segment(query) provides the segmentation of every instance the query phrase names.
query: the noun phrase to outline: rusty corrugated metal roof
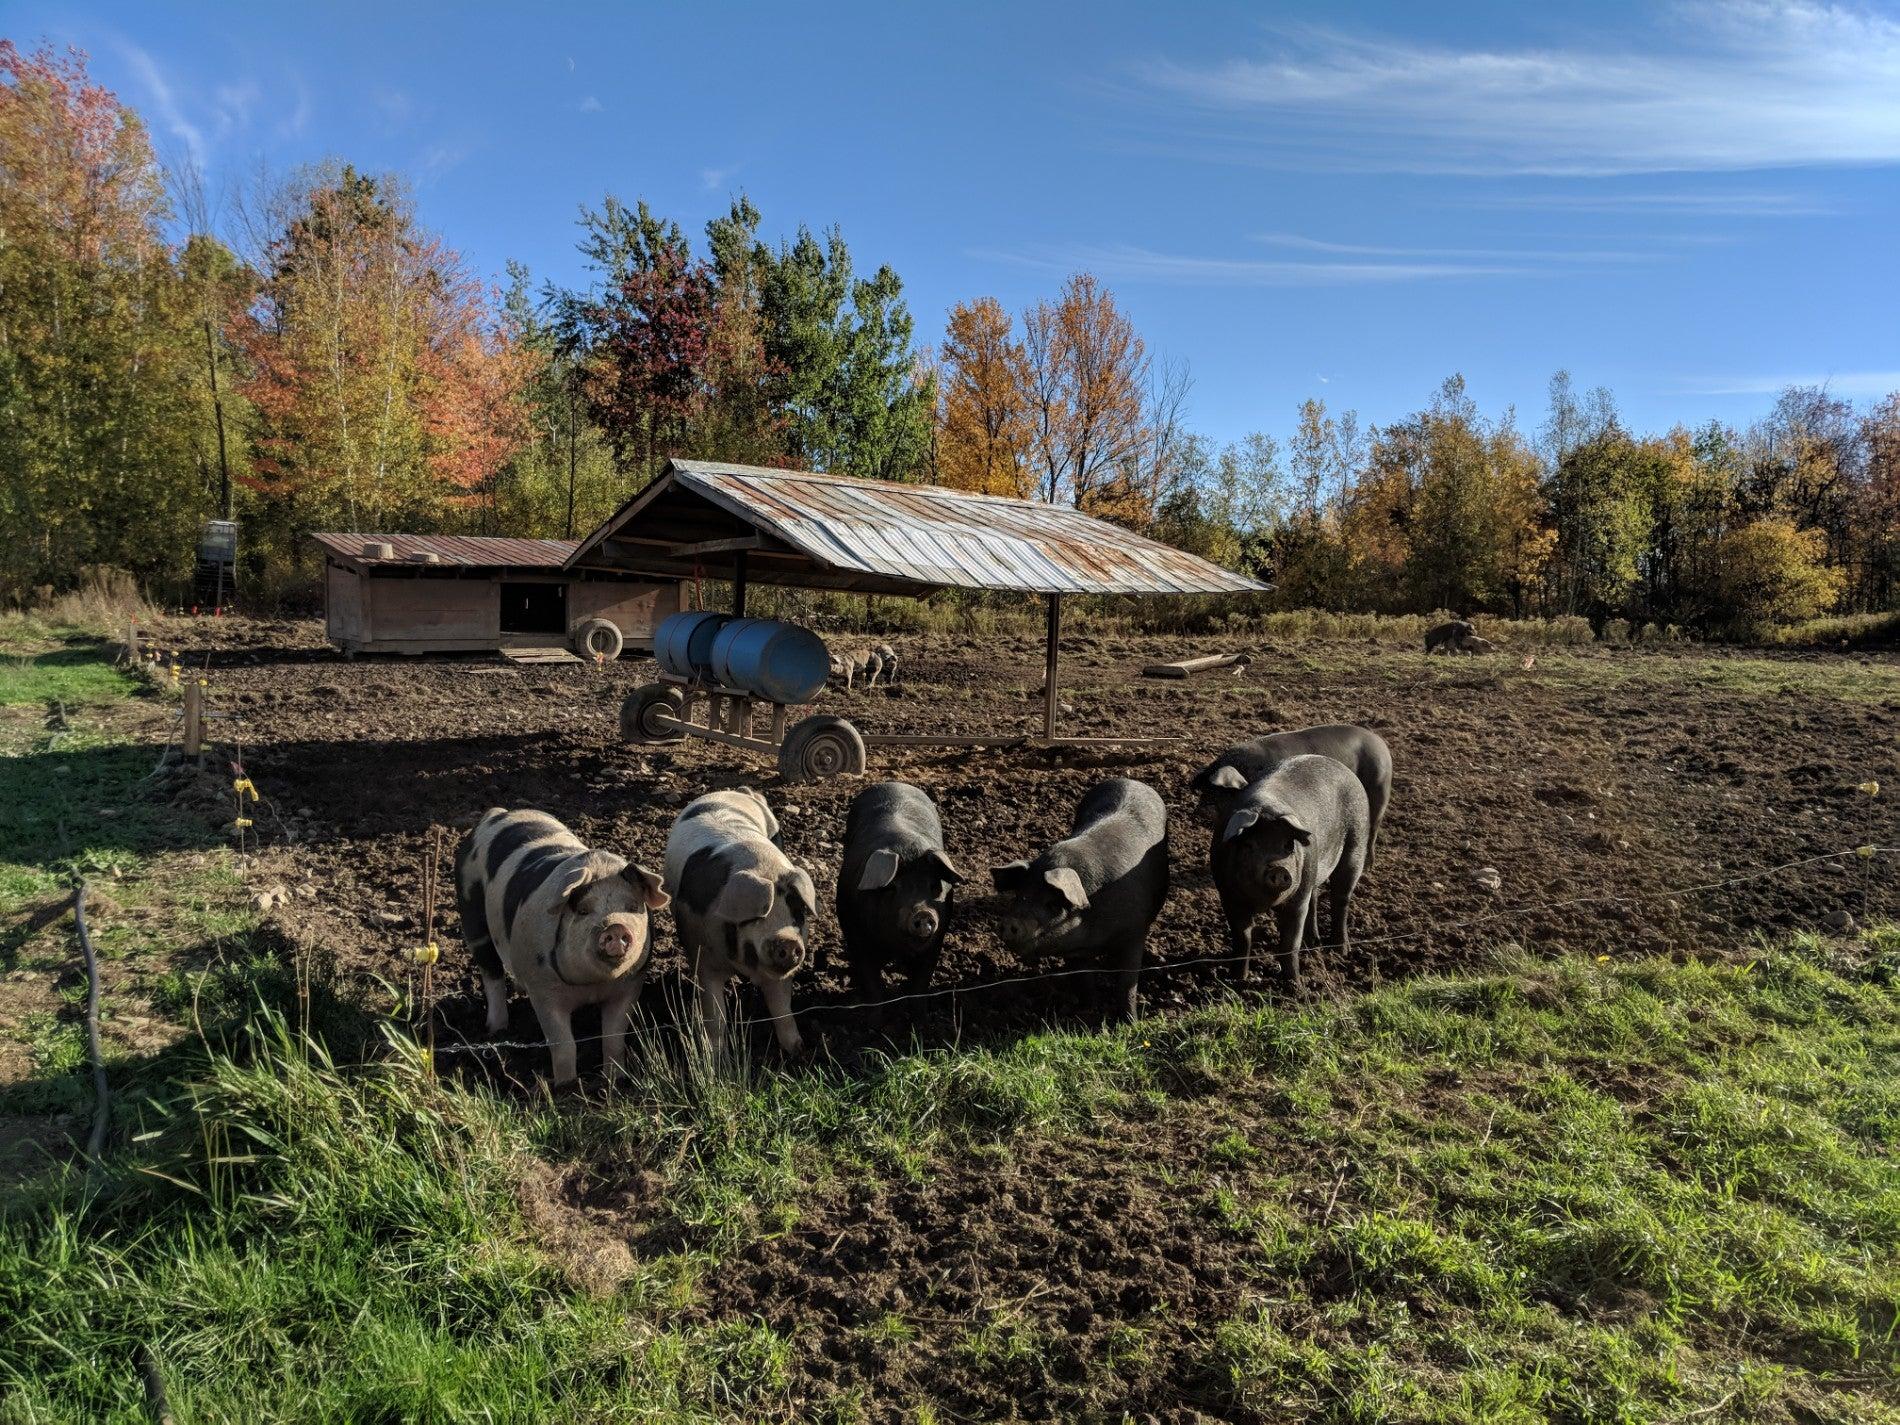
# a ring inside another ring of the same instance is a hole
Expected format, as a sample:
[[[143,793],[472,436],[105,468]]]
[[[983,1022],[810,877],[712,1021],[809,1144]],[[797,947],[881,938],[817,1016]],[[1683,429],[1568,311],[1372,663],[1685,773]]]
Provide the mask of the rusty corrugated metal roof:
[[[670,483],[697,494],[828,570],[854,572],[885,586],[908,585],[916,592],[955,587],[1050,593],[1154,594],[1264,592],[1266,586],[1199,558],[1067,507],[932,487],[716,462],[672,460],[663,476],[581,543],[570,564],[615,557],[593,553],[607,538],[623,531],[667,538],[664,519],[642,522],[641,513]]]
[[[448,566],[475,569],[561,570],[579,545],[578,541],[477,536],[346,533],[315,533],[310,537],[339,560],[359,568],[428,567]],[[364,553],[368,546],[379,543],[393,546],[394,556],[385,560]],[[412,557],[423,553],[435,553],[438,562],[429,565]]]

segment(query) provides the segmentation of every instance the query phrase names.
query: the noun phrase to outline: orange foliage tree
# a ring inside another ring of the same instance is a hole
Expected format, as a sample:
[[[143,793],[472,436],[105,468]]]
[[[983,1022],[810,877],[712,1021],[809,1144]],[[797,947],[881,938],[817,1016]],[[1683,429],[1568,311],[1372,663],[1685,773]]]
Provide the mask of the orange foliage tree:
[[[261,501],[267,523],[287,541],[326,523],[356,528],[437,528],[454,521],[454,512],[489,497],[496,474],[526,437],[521,394],[531,361],[455,251],[420,228],[404,196],[392,183],[345,167],[308,172],[269,200],[262,289],[239,335],[250,370],[242,390],[256,411],[251,487]]]
[[[938,478],[944,485],[961,490],[1026,498],[1035,493],[1036,481],[1029,464],[1030,413],[1028,372],[1023,344],[1014,337],[1012,318],[995,298],[985,297],[952,307],[939,357]]]

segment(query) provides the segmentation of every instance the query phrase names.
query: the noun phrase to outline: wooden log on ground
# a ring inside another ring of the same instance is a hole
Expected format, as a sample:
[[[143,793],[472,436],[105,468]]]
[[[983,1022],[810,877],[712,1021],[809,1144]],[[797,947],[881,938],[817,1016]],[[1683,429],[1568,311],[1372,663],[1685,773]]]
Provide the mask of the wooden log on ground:
[[[1193,674],[1214,669],[1230,667],[1241,668],[1249,666],[1252,661],[1250,655],[1243,653],[1211,655],[1189,659],[1146,665],[1141,672],[1144,677],[1171,679],[1184,679]]]

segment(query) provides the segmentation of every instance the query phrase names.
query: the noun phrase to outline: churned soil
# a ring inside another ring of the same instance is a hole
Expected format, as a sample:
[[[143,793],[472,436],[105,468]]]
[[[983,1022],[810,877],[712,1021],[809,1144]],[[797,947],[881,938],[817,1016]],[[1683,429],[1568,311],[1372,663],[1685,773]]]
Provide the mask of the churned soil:
[[[1843,857],[1762,875],[1771,868],[1900,838],[1900,678],[1891,657],[1768,656],[1712,650],[1584,650],[1444,659],[1367,643],[1258,647],[1239,639],[1081,634],[1064,642],[1063,731],[1178,738],[1127,751],[872,748],[870,776],[909,779],[939,801],[949,853],[970,877],[937,984],[949,994],[875,1013],[855,1011],[837,959],[797,997],[809,1033],[841,1057],[890,1030],[960,1037],[1096,1012],[1088,977],[983,987],[1037,971],[1003,950],[985,908],[989,866],[1034,853],[1067,831],[1075,802],[1099,778],[1122,775],[1151,782],[1171,808],[1172,892],[1152,935],[1143,1004],[1162,1011],[1197,1001],[1227,982],[1229,945],[1207,869],[1208,829],[1186,787],[1193,771],[1235,739],[1313,723],[1350,720],[1377,729],[1393,747],[1394,787],[1375,862],[1354,903],[1353,950],[1308,956],[1308,974],[1321,992],[1485,960],[1509,945],[1544,954],[1704,953],[1822,924],[1838,911],[1862,920],[1900,913],[1890,862]],[[292,892],[277,916],[336,955],[345,972],[392,975],[421,931],[421,874],[433,825],[449,844],[489,805],[546,808],[591,842],[656,867],[678,806],[707,790],[751,784],[771,799],[788,853],[809,867],[827,903],[837,874],[845,810],[860,781],[788,786],[767,757],[700,741],[628,746],[617,731],[620,702],[654,673],[652,661],[519,667],[492,657],[342,660],[310,622],[199,621],[181,627],[188,662],[210,669],[213,705],[237,711],[245,766],[267,801],[258,820],[267,847],[255,872]],[[815,706],[851,717],[863,730],[1008,736],[1041,727],[1041,649],[1029,640],[920,635],[893,638],[904,664],[896,687],[825,692]],[[481,999],[448,895],[440,909],[445,1023],[478,1039]],[[1168,683],[1139,676],[1147,661],[1226,650],[1251,652],[1252,667]],[[664,915],[652,1008],[662,1013],[680,957]],[[514,1037],[536,1038],[531,1009],[518,1003]],[[836,939],[827,904],[814,933]],[[1856,790],[1871,778],[1887,784],[1877,799]]]
[[[1354,948],[1309,955],[1310,991],[1322,994],[1491,960],[1512,946],[1539,955],[1747,954],[1760,937],[1900,915],[1891,859],[1857,859],[1852,847],[1900,844],[1900,669],[1891,657],[1744,654],[1702,649],[1586,649],[1446,659],[1369,643],[1264,647],[1236,637],[1175,639],[1084,632],[1064,642],[1063,730],[1177,739],[1127,750],[871,749],[871,775],[914,781],[938,800],[950,855],[970,877],[932,997],[871,1010],[855,1006],[840,965],[805,977],[795,1001],[814,1051],[847,1066],[879,1043],[975,1043],[1100,1014],[1088,977],[1041,979],[1001,947],[986,904],[990,866],[1031,854],[1066,833],[1077,799],[1105,775],[1148,780],[1171,808],[1173,889],[1151,938],[1143,1008],[1164,1015],[1232,990],[1226,935],[1207,869],[1208,828],[1186,789],[1192,773],[1234,739],[1321,722],[1355,721],[1380,731],[1395,755],[1394,789],[1375,864],[1354,903]],[[682,1313],[689,1322],[763,1322],[793,1343],[793,1406],[849,1394],[864,1420],[906,1420],[905,1399],[932,1398],[954,1419],[1073,1419],[1079,1398],[1101,1407],[1086,1418],[1167,1422],[1258,1419],[1226,1389],[1212,1333],[1273,1275],[1255,1238],[1220,1221],[1207,1168],[1213,1135],[1249,1126],[1249,1105],[1185,1100],[1157,1109],[1138,1146],[1080,1133],[960,1154],[906,1178],[846,1177],[800,1195],[795,1224],[724,1254]],[[704,791],[749,784],[765,792],[783,823],[783,843],[831,899],[846,808],[860,781],[787,786],[766,757],[697,741],[628,746],[617,730],[620,703],[654,674],[651,661],[521,668],[492,657],[342,660],[309,622],[198,621],[170,631],[235,723],[243,766],[264,796],[249,873],[285,896],[270,913],[286,944],[332,954],[345,977],[400,981],[422,930],[421,878],[433,827],[453,842],[488,805],[543,807],[591,842],[655,867],[677,808]],[[870,730],[1008,737],[1041,727],[1041,649],[1033,639],[894,636],[904,670],[896,687],[825,693],[816,704]],[[677,1246],[678,1223],[653,1211],[645,1172],[597,1175],[574,1163],[526,1186],[530,1220],[590,1290],[611,1291],[634,1258]],[[438,910],[440,1023],[445,1044],[481,1042],[482,997],[447,894]],[[664,1022],[682,999],[680,953],[665,915],[642,1015]],[[513,1047],[458,1055],[456,1068],[526,1085],[546,1064],[540,1049]],[[1248,651],[1252,666],[1172,683],[1141,678],[1143,663],[1218,651]],[[1289,1210],[1321,1222],[1355,1191],[1345,1180]],[[517,999],[509,1039],[539,1040],[532,1009]],[[754,1053],[769,1058],[770,1033],[753,1025]],[[828,903],[814,934],[836,942]]]

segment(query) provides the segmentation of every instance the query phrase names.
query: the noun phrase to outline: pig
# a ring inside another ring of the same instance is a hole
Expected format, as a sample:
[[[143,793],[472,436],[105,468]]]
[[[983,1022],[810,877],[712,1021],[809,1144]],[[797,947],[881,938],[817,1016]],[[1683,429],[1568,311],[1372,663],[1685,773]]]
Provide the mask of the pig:
[[[1426,632],[1424,643],[1425,652],[1428,656],[1434,652],[1455,650],[1463,640],[1475,636],[1475,628],[1468,620],[1454,619],[1435,626]]]
[[[875,683],[880,676],[887,686],[895,683],[898,669],[898,654],[888,643],[879,645],[870,652],[875,665],[868,683]]]
[[[859,677],[864,676],[868,682],[873,670],[873,654],[866,650],[829,655],[829,674],[835,678],[842,678],[847,689],[852,688]]]
[[[604,1067],[611,1074],[623,1065],[626,1032],[651,959],[651,914],[670,902],[658,875],[613,853],[589,849],[557,819],[539,811],[488,809],[458,848],[454,878],[464,940],[476,960],[487,998],[487,1033],[497,1035],[508,1025],[507,982],[510,977],[528,994],[550,1048],[553,1083],[564,1087],[578,1078],[571,1015],[580,1005],[601,1004]]]
[[[1349,948],[1348,911],[1370,841],[1370,818],[1367,797],[1358,777],[1332,757],[1307,754],[1294,757],[1244,788],[1213,835],[1210,851],[1211,872],[1228,922],[1233,953],[1240,960],[1242,980],[1251,974],[1254,920],[1270,912],[1276,924],[1279,979],[1290,986],[1299,980],[1303,936],[1318,944],[1317,900],[1322,884],[1329,890],[1336,941],[1342,952]],[[1234,768],[1225,768],[1220,776],[1238,777]]]
[[[1017,954],[1058,954],[1071,959],[1091,958],[1116,975],[1115,1003],[1123,1019],[1137,1016],[1139,975],[1148,933],[1167,896],[1169,880],[1167,814],[1162,798],[1149,786],[1128,778],[1111,778],[1091,787],[1078,804],[1071,834],[1035,858],[992,868],[993,883],[1004,900],[999,929],[1005,946]]]
[[[702,1028],[710,1048],[717,1054],[726,1042],[726,984],[737,973],[758,986],[771,1015],[778,1045],[788,1057],[800,1053],[804,1046],[790,1005],[790,981],[806,959],[808,922],[816,903],[812,878],[786,857],[777,845],[778,823],[761,793],[745,787],[702,795],[682,809],[669,832],[664,855],[664,887],[673,900],[676,926],[699,997]]]
[[[964,878],[945,853],[940,818],[930,797],[914,785],[890,780],[867,787],[854,796],[847,814],[835,906],[854,990],[863,998],[880,993],[886,968],[895,967],[905,976],[910,991],[923,991],[933,974],[952,914],[955,888]]]
[[[1496,653],[1497,645],[1488,639],[1473,634],[1461,639],[1457,645],[1457,652],[1474,655]]]
[[[1377,733],[1357,725],[1332,724],[1267,735],[1231,746],[1195,776],[1190,785],[1224,825],[1235,801],[1235,794],[1296,755],[1328,756],[1355,773],[1363,787],[1369,810],[1370,826],[1365,847],[1365,866],[1370,868],[1383,815],[1389,799],[1393,763],[1388,745]],[[1238,776],[1216,780],[1223,768],[1232,769]]]

